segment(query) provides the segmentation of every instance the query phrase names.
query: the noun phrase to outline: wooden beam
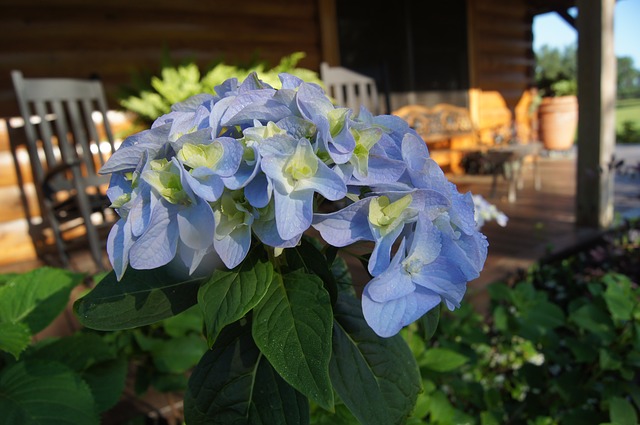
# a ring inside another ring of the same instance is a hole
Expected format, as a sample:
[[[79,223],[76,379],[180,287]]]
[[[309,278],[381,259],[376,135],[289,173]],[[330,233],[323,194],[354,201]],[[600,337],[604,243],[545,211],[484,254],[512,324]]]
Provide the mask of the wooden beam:
[[[568,13],[568,10],[564,9],[560,9],[555,12],[571,26],[575,29],[577,29],[577,24],[576,20],[573,16]]]
[[[319,21],[321,44],[322,60],[332,66],[340,66],[340,58],[338,34],[336,4],[335,0],[318,0],[318,9]]]
[[[610,226],[613,218],[614,172],[609,166],[613,158],[615,141],[616,62],[613,39],[613,19],[615,0],[578,0],[578,87],[579,109],[577,177],[576,212],[576,223],[581,226],[605,228]]]

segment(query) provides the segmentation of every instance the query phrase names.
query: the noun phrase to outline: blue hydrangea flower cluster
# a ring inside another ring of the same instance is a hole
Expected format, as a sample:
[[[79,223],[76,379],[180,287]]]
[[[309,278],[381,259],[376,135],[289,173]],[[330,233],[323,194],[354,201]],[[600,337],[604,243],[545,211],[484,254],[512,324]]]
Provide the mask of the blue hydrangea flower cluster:
[[[340,248],[362,240],[374,243],[367,271],[374,277],[363,290],[362,307],[365,318],[375,333],[387,338],[443,301],[452,309],[459,305],[469,281],[477,277],[487,256],[487,240],[476,228],[472,196],[460,194],[431,158],[422,139],[400,118],[388,115],[374,116],[363,108],[356,117],[351,109],[336,107],[320,86],[308,83],[288,74],[280,75],[282,87],[276,90],[252,74],[241,83],[232,78],[216,88],[216,95],[201,94],[173,106],[172,111],[156,120],[150,129],[127,138],[100,172],[112,174],[108,195],[121,218],[114,226],[108,238],[108,254],[116,274],[120,279],[128,266],[138,269],[155,269],[179,257],[192,273],[209,253],[216,253],[228,269],[242,263],[254,237],[266,245],[279,249],[296,246],[304,232],[313,226],[327,243]],[[317,200],[341,201],[347,206],[335,212],[321,214],[314,210]]]

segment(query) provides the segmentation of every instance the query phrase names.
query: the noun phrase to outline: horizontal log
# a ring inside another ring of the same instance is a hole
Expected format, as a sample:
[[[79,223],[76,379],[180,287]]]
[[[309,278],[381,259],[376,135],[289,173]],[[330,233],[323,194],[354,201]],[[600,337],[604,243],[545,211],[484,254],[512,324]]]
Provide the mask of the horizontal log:
[[[207,1],[193,0],[185,0],[178,2],[170,0],[140,0],[133,2],[129,0],[111,0],[107,2],[99,0],[57,0],[54,5],[48,0],[3,0],[3,10],[23,10],[32,11],[37,17],[38,11],[61,10],[67,10],[73,12],[86,11],[98,14],[108,11],[112,14],[150,13],[154,11],[172,16],[182,13],[186,10],[204,13],[214,12],[223,17],[242,15],[247,16],[254,15],[271,17],[272,16],[310,16],[316,13],[315,1],[311,0],[300,1],[278,0],[271,0],[267,2],[260,0],[244,0],[241,6],[235,3],[224,0],[211,0]]]

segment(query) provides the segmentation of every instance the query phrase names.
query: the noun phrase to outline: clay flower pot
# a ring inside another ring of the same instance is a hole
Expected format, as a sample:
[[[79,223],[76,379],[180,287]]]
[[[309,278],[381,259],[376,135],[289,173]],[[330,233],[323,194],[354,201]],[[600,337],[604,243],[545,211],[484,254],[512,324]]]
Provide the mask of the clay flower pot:
[[[540,137],[546,150],[568,150],[573,145],[577,128],[578,118],[578,102],[576,96],[570,95],[571,96],[547,97],[543,98],[538,110],[539,118],[539,127]]]

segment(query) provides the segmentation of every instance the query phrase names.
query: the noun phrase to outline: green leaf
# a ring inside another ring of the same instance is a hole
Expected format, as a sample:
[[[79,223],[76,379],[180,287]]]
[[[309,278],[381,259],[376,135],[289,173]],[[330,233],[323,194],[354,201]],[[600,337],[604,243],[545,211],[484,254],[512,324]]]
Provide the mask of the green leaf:
[[[307,400],[278,376],[258,349],[251,336],[251,324],[243,319],[224,328],[212,348],[202,358],[190,377],[184,403],[186,422],[191,425],[219,423],[224,424],[277,424],[304,425],[309,423]]]
[[[173,338],[166,340],[156,340],[151,350],[153,355],[153,361],[156,366],[161,372],[172,373],[183,373],[194,367],[202,356],[207,350],[207,344],[202,336],[193,334],[188,336]]]
[[[404,423],[413,410],[420,390],[420,374],[413,355],[404,341],[399,335],[389,338],[381,338],[374,333],[363,318],[359,301],[347,291],[340,291],[338,302],[335,306],[335,321],[333,329],[333,354],[331,358],[330,369],[331,380],[338,395],[357,419],[364,425],[375,424],[386,425]]]
[[[468,362],[469,359],[465,356],[455,351],[443,348],[430,348],[422,357],[420,364],[421,366],[436,372],[448,372],[456,369]]]
[[[27,425],[98,425],[99,421],[91,392],[88,386],[77,374],[67,367],[61,364],[53,362],[19,362],[3,370],[0,374],[0,408],[3,423]]]
[[[631,283],[626,276],[610,273],[603,277],[603,280],[607,286],[604,294],[604,298],[608,309],[614,319],[625,321],[632,319],[632,313],[637,302],[631,289]]]
[[[97,363],[87,369],[81,373],[81,377],[89,386],[93,395],[98,412],[103,412],[114,406],[119,400],[125,388],[125,384],[128,371],[128,361],[123,357],[103,362]]]
[[[220,332],[225,326],[242,318],[262,300],[273,278],[273,266],[267,259],[263,258],[258,250],[253,250],[237,268],[229,271],[217,270],[207,282],[203,284],[198,292],[198,303],[203,312],[207,333],[207,338],[211,346]]]
[[[89,386],[96,402],[97,411],[102,412],[113,406],[119,399],[124,389],[127,367],[127,362],[122,358],[117,358],[114,347],[106,343],[100,335],[93,333],[78,333],[71,336],[57,339],[37,345],[25,357],[25,361],[43,361],[60,363],[66,366],[81,376]]]
[[[166,333],[171,337],[179,337],[194,333],[201,334],[203,331],[203,314],[201,309],[197,306],[193,306],[177,315],[163,320],[161,325]]]
[[[423,337],[425,342],[430,340],[436,332],[438,325],[440,317],[441,311],[441,305],[439,304],[424,315],[422,317],[420,320],[423,330]]]
[[[617,425],[635,425],[638,423],[638,419],[636,411],[631,403],[624,399],[619,397],[612,397],[609,401],[609,411],[611,422]]]
[[[100,335],[93,333],[78,333],[71,336],[60,338],[53,341],[46,341],[45,344],[37,345],[33,351],[28,354],[27,359],[37,359],[45,361],[54,361],[65,365],[75,371],[80,372],[97,363],[114,359],[116,356],[114,349],[103,340]]]
[[[600,338],[604,344],[609,344],[614,340],[615,336],[613,329],[613,324],[609,315],[597,306],[593,304],[585,304],[569,315],[569,321],[574,323],[580,328],[594,334]]]
[[[252,399],[249,423],[268,425],[276,424],[291,425],[301,425],[310,424],[308,399],[284,381],[263,356],[261,356],[257,370],[252,395]]]
[[[337,298],[337,285],[335,277],[326,258],[318,248],[314,244],[314,239],[303,237],[299,245],[295,247],[284,250],[290,270],[302,270],[309,274],[313,274],[319,277],[322,281],[331,298],[331,303],[334,304]]]
[[[280,375],[292,386],[327,410],[333,409],[333,393],[329,377],[329,362],[331,355],[331,336],[333,320],[329,296],[323,287],[322,282],[317,276],[296,271],[283,276],[276,274],[266,295],[254,310],[252,332],[256,343],[262,352]]]
[[[3,323],[0,323],[0,351],[5,351],[13,355],[17,361],[21,352],[22,352],[29,346],[32,335],[27,325],[20,323],[12,323],[7,322]]]
[[[71,290],[82,282],[82,275],[63,270],[46,267],[42,267],[26,273],[16,275],[0,287],[0,322],[9,322],[13,323],[22,322],[28,326],[32,334],[36,334],[50,324],[66,307],[70,296]]]
[[[194,305],[197,301],[197,293],[199,285],[204,279],[200,277],[190,277],[178,272],[172,266],[168,265],[154,270],[138,270],[129,268],[121,281],[117,281],[115,273],[111,272],[88,294],[75,302],[74,309],[81,323],[90,328],[101,330],[115,330],[128,329],[153,323],[175,315]]]

